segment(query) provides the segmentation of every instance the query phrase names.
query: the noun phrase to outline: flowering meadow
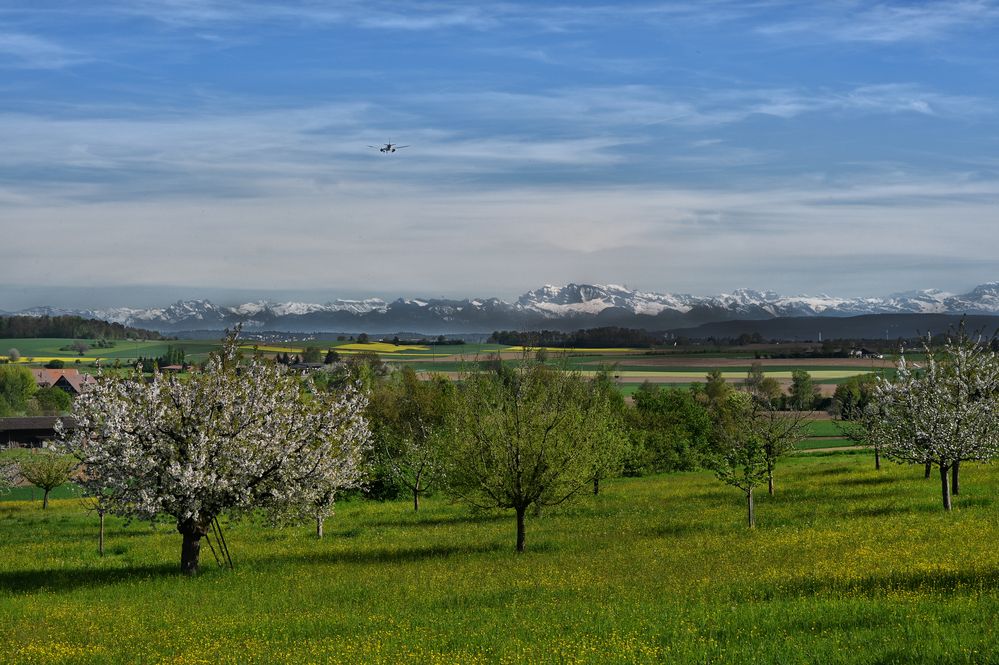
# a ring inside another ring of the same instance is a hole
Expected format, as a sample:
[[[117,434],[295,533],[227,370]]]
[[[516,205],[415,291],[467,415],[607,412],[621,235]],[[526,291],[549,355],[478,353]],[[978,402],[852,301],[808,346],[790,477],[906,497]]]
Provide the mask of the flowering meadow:
[[[967,464],[953,513],[940,511],[937,482],[923,479],[922,468],[889,464],[877,472],[868,453],[794,456],[779,469],[776,497],[758,497],[758,529],[746,530],[742,495],[702,472],[607,481],[600,495],[529,518],[528,552],[517,556],[512,547],[513,514],[472,512],[432,496],[414,513],[407,502],[341,501],[320,542],[309,525],[274,529],[222,520],[236,569],[219,569],[205,547],[202,574],[190,579],[177,572],[175,527],[108,519],[106,556],[97,556],[97,519],[77,498],[59,498],[43,513],[39,501],[0,499],[0,663],[347,663],[562,662],[999,663],[999,467]]]

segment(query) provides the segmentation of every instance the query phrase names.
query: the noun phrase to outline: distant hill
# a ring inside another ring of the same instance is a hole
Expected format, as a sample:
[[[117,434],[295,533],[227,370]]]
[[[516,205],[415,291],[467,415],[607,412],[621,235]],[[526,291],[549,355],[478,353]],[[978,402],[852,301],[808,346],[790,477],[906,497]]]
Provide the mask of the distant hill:
[[[999,329],[999,316],[936,314],[872,314],[852,317],[783,317],[766,320],[740,320],[708,323],[696,327],[672,329],[671,334],[695,339],[720,338],[736,338],[741,335],[757,333],[764,338],[791,341],[846,339],[910,339],[930,334],[937,336],[956,328],[963,319],[968,331],[981,331],[987,338]]]

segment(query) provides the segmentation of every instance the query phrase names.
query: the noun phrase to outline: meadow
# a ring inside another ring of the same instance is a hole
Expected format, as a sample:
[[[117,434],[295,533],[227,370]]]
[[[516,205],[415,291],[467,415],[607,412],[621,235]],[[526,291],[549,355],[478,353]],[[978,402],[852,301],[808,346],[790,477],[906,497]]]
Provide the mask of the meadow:
[[[405,502],[343,501],[320,542],[308,526],[275,530],[250,522],[225,524],[236,570],[217,569],[206,546],[201,576],[186,579],[176,571],[180,540],[174,528],[108,519],[108,555],[96,554],[96,519],[74,498],[59,499],[44,513],[38,501],[0,501],[0,661],[40,663],[494,662],[931,663],[999,663],[999,548],[999,467],[971,465],[962,468],[962,492],[951,515],[940,510],[937,483],[923,480],[921,469],[890,464],[877,473],[868,452],[793,456],[778,469],[776,497],[758,496],[758,529],[746,529],[742,496],[705,471],[608,481],[603,492],[528,520],[527,554],[513,553],[513,517],[503,513],[472,513],[435,495],[415,514]]]

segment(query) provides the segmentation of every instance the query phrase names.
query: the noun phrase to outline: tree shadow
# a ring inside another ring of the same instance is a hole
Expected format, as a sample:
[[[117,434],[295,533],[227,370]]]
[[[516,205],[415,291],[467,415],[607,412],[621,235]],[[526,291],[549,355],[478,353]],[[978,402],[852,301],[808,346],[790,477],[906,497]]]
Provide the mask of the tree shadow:
[[[718,488],[720,489],[708,490],[699,492],[692,498],[701,499],[713,502],[732,500],[739,500],[742,496],[741,491],[735,488]]]
[[[418,547],[385,548],[387,547],[352,550],[344,550],[296,554],[290,557],[286,556],[274,557],[274,560],[286,561],[290,560],[305,563],[313,563],[320,562],[332,564],[383,564],[406,563],[474,554],[485,554],[509,549],[512,553],[513,547],[505,547],[499,543],[485,543],[476,545],[446,545],[442,544]]]
[[[109,585],[123,582],[164,577],[180,577],[181,573],[177,564],[157,564],[153,565],[130,566],[126,568],[81,568],[37,570],[6,571],[0,572],[0,589],[10,593],[28,593],[40,591],[67,592],[79,588]]]
[[[873,476],[875,477],[857,478],[850,478],[839,481],[840,485],[859,486],[874,486],[894,483],[897,479],[887,476]]]
[[[848,511],[848,517],[868,517],[873,518],[910,512],[909,508],[900,508],[894,505],[884,505],[884,506],[861,508],[855,509]]]
[[[489,512],[453,515],[423,515],[415,512],[405,516],[401,515],[396,518],[386,518],[367,520],[363,521],[363,526],[378,527],[434,526],[460,524],[479,524],[510,520],[514,518],[513,513],[498,513]]]
[[[841,475],[856,472],[856,468],[842,465],[837,465],[821,469],[815,470],[810,472],[810,475]]]
[[[642,530],[642,535],[652,538],[667,538],[682,537],[707,531],[706,525],[692,522],[671,522],[658,525]]]
[[[982,572],[964,571],[925,571],[871,575],[848,579],[821,577],[801,578],[780,583],[776,586],[763,589],[755,589],[748,594],[756,600],[773,600],[817,596],[830,594],[869,597],[874,597],[900,592],[938,593],[945,594],[999,589],[999,568]]]

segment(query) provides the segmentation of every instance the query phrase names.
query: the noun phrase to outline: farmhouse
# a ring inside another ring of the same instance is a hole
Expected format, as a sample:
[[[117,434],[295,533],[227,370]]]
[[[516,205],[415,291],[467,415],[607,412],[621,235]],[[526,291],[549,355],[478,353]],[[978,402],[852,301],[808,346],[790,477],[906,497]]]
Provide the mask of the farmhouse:
[[[68,369],[32,369],[36,384],[39,388],[58,387],[73,395],[79,395],[90,389],[96,382],[93,376],[81,373],[75,368]]]
[[[54,416],[0,418],[0,448],[25,447],[38,447],[55,438],[55,422],[61,418]],[[75,421],[71,418],[62,418],[64,427],[68,430],[72,430],[75,426]]]

